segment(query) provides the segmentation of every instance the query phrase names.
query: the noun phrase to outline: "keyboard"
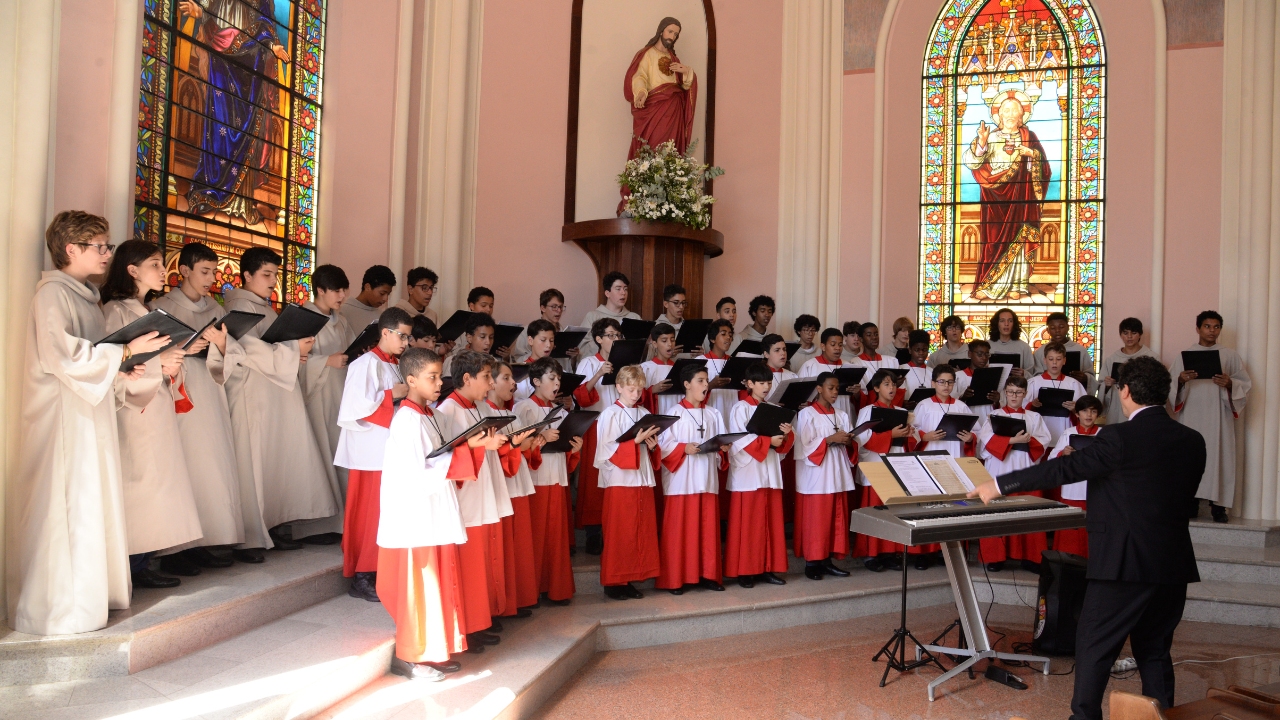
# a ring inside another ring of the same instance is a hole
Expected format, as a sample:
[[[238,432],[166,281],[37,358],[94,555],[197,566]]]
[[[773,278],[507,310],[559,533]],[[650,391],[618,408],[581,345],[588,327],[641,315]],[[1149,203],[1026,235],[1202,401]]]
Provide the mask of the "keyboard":
[[[851,514],[850,530],[905,545],[916,545],[1077,528],[1085,526],[1085,513],[1081,509],[1052,500],[1033,496],[1007,496],[985,504],[977,500],[952,500],[894,504],[858,509]]]

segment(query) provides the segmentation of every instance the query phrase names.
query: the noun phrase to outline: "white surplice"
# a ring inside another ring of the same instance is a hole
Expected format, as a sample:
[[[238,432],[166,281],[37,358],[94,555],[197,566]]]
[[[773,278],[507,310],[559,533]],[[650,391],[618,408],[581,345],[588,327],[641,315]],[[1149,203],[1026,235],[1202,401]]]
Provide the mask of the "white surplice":
[[[817,378],[822,372],[833,372],[838,369],[858,367],[861,365],[845,364],[842,359],[839,363],[830,364],[825,360],[825,356],[820,355],[804,363],[798,373],[798,377],[804,379]],[[850,395],[840,394],[833,406],[849,417],[853,416],[853,406]],[[864,384],[873,370],[868,369],[862,380]]]
[[[864,486],[870,486],[870,481],[863,471],[864,464],[869,463],[881,462],[882,454],[872,449],[873,439],[877,434],[883,437],[878,442],[885,442],[883,435],[889,435],[889,449],[887,454],[901,454],[908,450],[907,443],[918,439],[918,433],[908,424],[910,435],[901,439],[901,444],[893,444],[894,439],[891,435],[891,430],[880,433],[874,432],[874,428],[868,428],[855,436],[858,446],[859,460],[856,476],[857,484]],[[854,427],[860,426],[870,421],[873,407],[879,407],[886,409],[892,409],[876,401],[862,407],[859,411]],[[914,414],[909,412],[908,417],[909,422],[914,418]]]
[[[129,607],[131,589],[114,391],[124,350],[123,345],[93,345],[107,335],[97,288],[56,270],[44,272],[36,287],[26,331],[21,402],[22,439],[16,463],[6,485],[6,592],[8,624],[19,632],[40,635],[80,633],[105,628],[110,611]]]
[[[340,311],[329,315],[330,321],[318,332],[307,362],[301,364],[298,370],[298,381],[302,389],[308,418],[322,456],[332,462],[336,454],[341,429],[337,422],[347,374],[347,367],[334,368],[327,365],[328,356],[344,352],[357,335]],[[342,533],[347,487],[347,468],[335,464],[333,493],[337,502],[337,512],[330,517],[291,523],[291,535],[295,539],[326,533]],[[304,307],[320,314],[326,314],[309,301]]]
[[[541,462],[538,468],[529,468],[534,487],[557,485],[568,487],[567,453],[541,453]],[[551,410],[552,406],[544,405],[540,399],[529,398],[516,403],[513,410],[517,417],[519,427],[525,427],[535,424],[543,420]],[[557,430],[567,415],[562,412],[549,426]]]
[[[647,387],[651,388],[666,379],[674,363],[652,359],[641,364],[641,368],[645,374]],[[677,381],[673,381],[673,391],[666,394],[654,395],[658,414],[669,415],[685,396],[675,386],[681,384]]]
[[[1089,428],[1090,432],[1082,432],[1080,426],[1074,425],[1064,432],[1059,438],[1053,449],[1049,454],[1047,459],[1053,459],[1059,457],[1062,453],[1063,449],[1069,446],[1071,437],[1075,435],[1084,435],[1095,436],[1100,429],[1097,425]],[[1087,501],[1087,479],[1061,486],[1060,491],[1062,499],[1077,501]]]
[[[727,388],[711,389],[708,394],[707,405],[714,408],[720,413],[722,418],[728,415],[732,407],[738,401],[738,392],[744,388],[741,384],[734,382]],[[708,380],[713,381],[718,378],[730,358],[715,356],[708,353],[697,357],[707,361]],[[676,397],[684,397],[682,393]]]
[[[505,469],[502,472],[507,489],[509,498],[527,497],[535,494],[533,477],[527,461],[522,452],[515,450],[519,457],[516,473],[510,476],[505,475]],[[517,418],[501,429],[502,434],[509,434],[525,426],[520,420],[513,407],[509,409],[499,407],[491,401],[487,401],[480,406],[486,417],[511,416]]]
[[[393,402],[391,395],[395,386],[403,382],[397,364],[386,361],[376,349],[360,356],[349,366],[337,422],[341,430],[333,464],[349,470],[380,471],[389,429],[367,419]]]
[[[1033,459],[1031,452],[1013,449],[1012,445],[1002,460],[986,448],[995,435],[989,416],[987,420],[981,423],[977,435],[977,457],[982,460],[989,473],[994,477],[1029,467],[1044,458],[1043,454]],[[1010,411],[1004,407],[995,410],[990,414],[1023,419],[1030,437],[1038,443],[1044,453],[1053,447],[1049,431],[1040,415],[1035,412],[1026,410]]]
[[[1096,393],[1098,386],[1098,382],[1092,354],[1086,347],[1072,340],[1067,340],[1064,344],[1067,353],[1075,352],[1080,354],[1080,369],[1086,375],[1087,381],[1084,385],[1087,393],[1091,395]],[[1044,360],[1045,345],[1033,351],[1033,359],[1035,363],[1034,372],[1038,374],[1047,371],[1047,366]]]
[[[583,410],[602,411],[616,401],[619,396],[615,385],[604,385],[602,376],[596,383],[594,389],[599,394],[599,400],[593,404],[579,404]],[[584,388],[605,361],[596,354],[584,356],[578,367],[576,374],[583,375],[585,379],[579,389]],[[622,368],[614,368],[615,373]]]
[[[458,492],[458,500],[465,527],[471,527],[499,523],[500,519],[514,514],[505,477],[501,467],[501,460],[497,451],[487,450],[485,454],[475,482],[465,482]],[[473,426],[486,416],[484,408],[488,406],[482,401],[480,409],[454,392],[439,403],[436,415],[448,417],[455,430],[454,436]]]
[[[1178,388],[1178,376],[1185,369],[1179,352],[1171,368],[1172,384],[1170,396],[1174,403],[1175,417],[1183,424],[1200,432],[1206,443],[1206,467],[1196,494],[1196,498],[1207,499],[1226,508],[1233,505],[1237,479],[1236,422],[1244,410],[1252,382],[1241,358],[1235,350],[1218,344],[1207,348],[1196,343],[1186,351],[1201,351],[1218,350],[1223,373],[1231,377],[1233,386],[1230,391],[1218,386],[1210,379],[1195,379]]]
[[[1105,380],[1099,382],[1098,396],[1102,400],[1107,424],[1114,424],[1127,421],[1127,417],[1120,402],[1118,386],[1106,387]],[[1122,349],[1111,354],[1104,360],[1100,368],[1103,378],[1111,377],[1113,365],[1118,364],[1123,364],[1136,357],[1149,357],[1158,358],[1154,352],[1147,346],[1143,345],[1134,354],[1125,354]]]
[[[683,447],[689,443],[701,443],[726,432],[723,417],[715,408],[708,405],[696,408],[683,401],[673,409],[671,414],[681,419],[658,436],[660,452],[663,459],[662,478],[664,496],[718,492],[718,469],[722,455],[718,450],[690,455],[685,453]],[[684,455],[683,460],[674,472],[667,467],[667,462],[672,462],[677,455]]]
[[[391,422],[384,457],[381,462],[380,507],[377,543],[381,548],[412,548],[466,543],[467,537],[460,510],[455,482],[446,478],[454,455],[448,452],[430,460],[426,457],[456,434],[450,419],[405,402],[395,413]]]
[[[727,489],[732,492],[745,492],[763,489],[783,489],[783,481],[780,456],[776,448],[771,447],[763,461],[758,460],[747,451],[747,447],[756,441],[760,436],[749,434],[734,443],[729,452],[730,466],[728,472]],[[731,410],[728,421],[728,433],[747,432],[747,425],[760,404],[751,399],[744,399],[735,404]]]
[[[615,401],[606,407],[597,420],[597,445],[594,466],[599,469],[598,484],[599,488],[614,487],[654,487],[656,483],[647,445],[642,443],[637,445],[638,469],[634,470],[619,468],[610,461],[620,446],[615,440],[649,412],[641,407],[628,408]]]
[[[799,411],[796,422],[797,441],[796,446],[796,492],[802,494],[832,494],[856,489],[853,470],[856,447],[841,445],[826,445],[826,438],[838,431],[850,432],[852,428],[848,414],[836,408],[829,412],[823,410],[817,402]],[[819,451],[823,452],[819,462],[813,462]]]
[[[600,348],[595,342],[591,334],[591,327],[595,321],[605,318],[613,318],[620,323],[624,319],[630,319],[641,320],[642,318],[636,313],[628,310],[624,307],[622,313],[614,313],[605,305],[599,305],[596,309],[589,311],[579,325],[586,329],[587,333],[579,345],[580,357],[585,358],[598,352]],[[583,374],[580,369],[577,374]],[[617,370],[622,368],[614,368]]]
[[[1057,379],[1049,377],[1048,372],[1028,377],[1028,389],[1025,402],[1029,404],[1038,399],[1040,391],[1044,389],[1063,389],[1073,391],[1072,403],[1086,394],[1085,388],[1076,380],[1069,376],[1063,375]],[[1044,423],[1051,435],[1050,443],[1045,447],[1051,447],[1056,444],[1059,437],[1064,432],[1073,424],[1071,416],[1064,417],[1041,415]]]
[[[941,402],[936,396],[926,399],[917,405],[912,415],[913,427],[919,435],[934,431],[946,415],[953,414],[974,415],[967,404],[949,397],[950,403]],[[935,450],[946,450],[953,458],[965,457],[964,444],[958,440],[943,440],[923,442],[916,447],[916,451]],[[970,432],[977,432],[976,421]]]

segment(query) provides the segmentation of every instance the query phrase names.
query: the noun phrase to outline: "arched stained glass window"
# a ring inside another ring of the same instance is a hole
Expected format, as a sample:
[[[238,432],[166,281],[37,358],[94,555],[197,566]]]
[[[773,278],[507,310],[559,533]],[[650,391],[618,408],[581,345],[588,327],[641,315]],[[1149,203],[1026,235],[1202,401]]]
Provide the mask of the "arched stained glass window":
[[[184,243],[201,241],[220,255],[216,295],[239,285],[239,257],[250,246],[268,246],[283,255],[284,263],[273,302],[303,302],[311,298],[311,272],[314,266],[316,203],[324,32],[324,0],[145,0],[135,207],[135,236],[159,243],[165,254],[170,285],[178,285],[177,257]]]
[[[1001,306],[1017,311],[1034,347],[1046,340],[1045,319],[1050,312],[1063,311],[1070,317],[1072,337],[1100,356],[1104,188],[1105,52],[1098,22],[1088,0],[952,0],[944,6],[934,26],[924,60],[919,321],[939,344],[938,324],[946,315],[956,314],[966,322],[966,338],[986,338],[989,318]]]

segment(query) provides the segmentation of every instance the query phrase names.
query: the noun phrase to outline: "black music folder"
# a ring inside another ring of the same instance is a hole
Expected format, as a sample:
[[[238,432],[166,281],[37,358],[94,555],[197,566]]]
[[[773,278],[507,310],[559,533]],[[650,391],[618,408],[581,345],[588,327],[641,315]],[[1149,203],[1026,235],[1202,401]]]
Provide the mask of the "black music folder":
[[[685,353],[699,346],[708,346],[707,339],[707,333],[714,320],[710,319],[685,319],[676,334],[676,345],[682,348]]]
[[[222,317],[219,323],[234,339],[239,340],[262,321],[266,315],[262,314],[233,310]]]
[[[742,340],[732,352],[733,357],[744,354],[762,356],[765,350],[761,341],[755,340]]]
[[[671,367],[665,379],[671,383],[670,388],[658,394],[665,395],[685,395],[685,390],[681,381],[681,375],[686,367],[695,366],[705,368],[707,364],[706,359],[698,359],[682,358],[676,360]]]
[[[896,367],[882,367],[881,369],[894,374],[897,380],[898,387],[902,387],[905,381],[906,376],[910,373],[910,368],[905,366],[900,366]]]
[[[969,387],[973,392],[973,396],[965,400],[966,404],[971,406],[980,405],[992,405],[993,401],[988,398],[990,393],[999,391],[999,384],[1004,372],[1002,368],[997,367],[973,368],[973,378]]]
[[[834,370],[833,373],[838,381],[840,394],[845,395],[852,395],[859,394],[862,389],[860,383],[862,379],[867,373],[867,367],[842,367]]]
[[[940,421],[935,430],[942,430],[946,432],[944,439],[959,441],[958,432],[971,432],[978,419],[979,416],[959,413],[947,413]]]
[[[1017,353],[995,353],[990,355],[989,364],[1005,364],[1010,365],[1014,368],[1021,368],[1021,355]]]
[[[509,367],[511,368],[513,379],[516,383],[520,383],[529,377],[530,364],[510,364]]]
[[[971,367],[972,361],[967,358],[954,358],[945,362],[958,371],[962,371]]]
[[[1069,446],[1077,450],[1082,450],[1097,442],[1098,435],[1089,435],[1073,434],[1069,436]]]
[[[621,330],[624,338],[627,340],[637,340],[646,341],[656,322],[629,318],[624,318],[620,323]]]
[[[750,357],[733,357],[728,360],[724,361],[718,377],[725,377],[735,382],[729,387],[734,388],[743,387],[742,383],[748,368],[757,363],[765,362],[760,358]]]
[[[1124,363],[1120,362],[1113,362],[1111,367],[1110,376],[1114,381],[1118,382],[1120,379],[1120,374],[1122,367]]]
[[[278,343],[315,337],[329,321],[330,317],[295,304],[290,304],[285,306],[277,318],[263,334],[261,340],[268,343]]]
[[[516,436],[531,430],[540,430],[550,425],[558,419],[558,415],[563,411],[563,407],[559,405],[553,405],[542,419],[532,424],[508,432],[508,436]]]
[[[778,383],[773,389],[769,398],[772,402],[795,411],[799,410],[801,405],[810,401],[817,387],[816,381],[811,379],[792,378]]]
[[[1081,351],[1066,351],[1065,362],[1063,369],[1063,373],[1067,374],[1081,371]]]
[[[792,424],[797,414],[795,410],[777,404],[762,402],[757,407],[748,421],[745,429],[750,433],[767,437],[771,437],[783,434],[780,428],[781,424]]]
[[[730,445],[752,433],[740,432],[742,433],[726,433],[718,435],[698,445],[699,453],[705,453],[718,452],[720,447]]]
[[[558,440],[545,444],[541,449],[542,454],[561,453],[569,452],[572,438],[577,437],[583,437],[601,413],[597,411],[575,410],[567,415],[558,427],[560,434]],[[594,462],[594,458],[584,460]]]
[[[569,397],[586,379],[585,375],[563,372],[561,375],[561,382],[557,397]]]
[[[616,444],[634,440],[639,433],[652,427],[659,427],[659,435],[677,422],[680,417],[664,415],[647,414],[635,422],[632,426],[616,439]]]
[[[994,434],[1003,437],[1011,437],[1015,436],[1021,432],[1027,432],[1027,426],[1024,419],[993,414],[988,417]]]
[[[1197,372],[1197,379],[1211,379],[1216,376],[1223,373],[1220,354],[1217,349],[1205,350],[1182,351],[1182,359],[1185,370],[1193,370]]]
[[[491,429],[499,430],[508,425],[516,419],[512,414],[503,416],[487,417],[483,418],[467,429],[429,454],[426,459],[432,459],[450,452],[461,445],[467,443],[470,438],[478,434],[483,433]]]
[[[933,388],[926,388],[922,387],[916,389],[912,392],[911,396],[906,399],[905,404],[908,406],[913,407],[923,401],[936,395],[936,390]]]
[[[909,413],[905,409],[876,407],[872,406],[869,422],[873,421],[877,423],[874,427],[874,432],[886,432],[901,426],[909,425]]]
[[[366,326],[347,348],[344,353],[347,357],[348,364],[364,354],[373,350],[379,343],[381,336],[381,331],[376,321]]]
[[[514,324],[502,323],[498,323],[494,329],[494,340],[492,346],[492,350],[496,352],[499,348],[511,348],[517,339],[525,330],[524,326]]]
[[[221,326],[231,334],[223,321],[231,314],[212,319],[199,329],[182,345],[183,349],[187,350],[200,339],[206,330],[216,325]],[[239,335],[232,334],[237,339],[260,321],[265,316],[260,314],[246,313],[238,313],[248,318],[241,328],[237,328],[241,331]],[[192,354],[189,357],[208,358],[208,347],[198,353]]]
[[[438,328],[439,332],[439,336],[441,340],[447,342],[455,340],[465,332],[467,324],[475,313],[465,310],[457,310]]]
[[[181,343],[185,344],[197,332],[164,310],[152,310],[147,314],[133,321],[93,344],[113,344],[126,345],[136,339],[153,331],[158,332],[159,336],[168,336],[168,342],[159,350],[152,352],[135,354],[121,363],[120,372],[128,372],[138,365],[142,364],[159,355],[166,350]]]
[[[1069,417],[1072,413],[1062,405],[1066,402],[1073,402],[1075,398],[1074,391],[1070,389],[1046,388],[1041,388],[1037,398],[1041,404],[1037,410],[1042,416],[1053,417]]]
[[[586,331],[567,330],[558,332],[555,335],[554,346],[550,356],[554,358],[567,358],[569,351],[576,349],[587,335]]]
[[[603,385],[614,385],[617,372],[626,366],[640,364],[643,359],[646,340],[615,340],[612,345],[607,360],[613,367],[613,372],[603,376],[599,382]]]
[[[801,347],[800,342],[786,342],[785,345],[787,349],[787,359],[789,363]]]

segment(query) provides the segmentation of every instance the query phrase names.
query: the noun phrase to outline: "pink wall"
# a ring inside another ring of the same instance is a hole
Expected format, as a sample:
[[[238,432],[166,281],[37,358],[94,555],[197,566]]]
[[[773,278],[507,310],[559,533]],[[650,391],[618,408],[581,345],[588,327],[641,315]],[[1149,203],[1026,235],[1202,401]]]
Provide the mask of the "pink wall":
[[[114,3],[91,0],[63,0],[60,23],[60,44],[58,67],[53,202],[54,211],[76,209],[102,215],[105,211],[105,192],[113,46],[114,39],[110,29],[116,24]]]
[[[870,171],[874,144],[874,72],[845,74],[843,94],[843,168],[842,173],[840,322],[868,320],[870,300],[868,289],[870,275],[872,175]]]

